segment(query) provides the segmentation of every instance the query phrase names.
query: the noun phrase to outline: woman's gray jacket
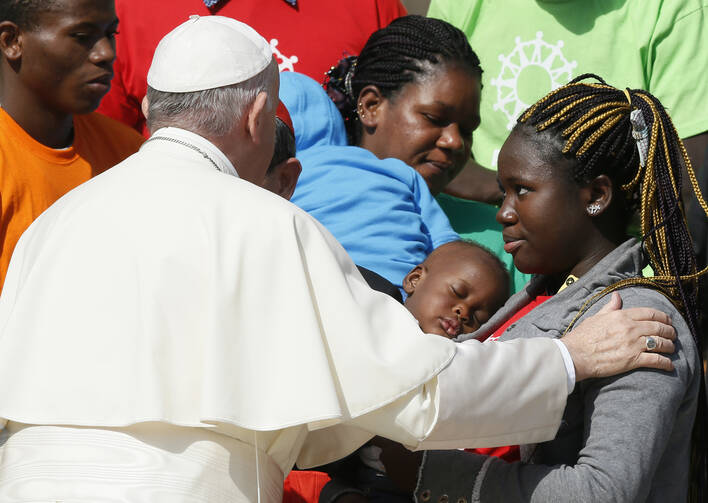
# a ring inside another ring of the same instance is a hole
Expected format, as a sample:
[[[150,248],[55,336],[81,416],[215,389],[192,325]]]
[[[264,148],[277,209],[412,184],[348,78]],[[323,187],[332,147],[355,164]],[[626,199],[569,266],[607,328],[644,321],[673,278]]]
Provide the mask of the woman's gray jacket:
[[[672,303],[661,293],[645,287],[630,287],[619,291],[625,307],[650,307],[669,313],[677,333],[676,352],[671,356],[675,369],[671,372],[643,369],[608,378],[588,380],[578,383],[568,400],[562,423],[555,440],[532,446],[522,446],[522,463],[507,463],[499,459],[458,451],[427,451],[416,491],[416,501],[483,502],[673,502],[686,501],[688,481],[691,432],[696,410],[700,379],[700,359],[686,323]],[[523,337],[560,337],[586,300],[621,279],[639,276],[646,263],[639,243],[632,239],[615,249],[578,280],[510,326],[499,340],[506,340]],[[538,276],[531,280],[525,290],[514,295],[497,314],[473,336],[485,335],[492,332],[537,294],[544,291],[544,277]],[[604,297],[589,308],[577,323],[598,311],[610,297]]]

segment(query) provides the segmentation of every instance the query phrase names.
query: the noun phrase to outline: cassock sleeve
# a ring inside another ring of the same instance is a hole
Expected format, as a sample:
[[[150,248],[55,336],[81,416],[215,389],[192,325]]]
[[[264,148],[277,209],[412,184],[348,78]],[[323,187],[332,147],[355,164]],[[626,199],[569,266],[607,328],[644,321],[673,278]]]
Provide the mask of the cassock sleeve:
[[[303,468],[325,463],[346,455],[376,434],[399,442],[412,449],[450,449],[468,447],[485,447],[545,441],[553,438],[559,426],[568,393],[565,367],[561,353],[555,343],[549,339],[532,339],[484,345],[475,340],[457,344],[456,353],[450,364],[436,377],[388,405],[342,424],[309,433],[298,460],[298,466]]]

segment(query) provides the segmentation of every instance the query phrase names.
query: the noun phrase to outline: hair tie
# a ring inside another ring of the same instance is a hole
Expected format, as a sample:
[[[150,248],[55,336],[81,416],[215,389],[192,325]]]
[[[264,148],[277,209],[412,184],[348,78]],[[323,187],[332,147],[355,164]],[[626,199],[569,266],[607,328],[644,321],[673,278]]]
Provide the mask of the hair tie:
[[[636,142],[639,153],[640,163],[640,167],[643,168],[646,166],[646,162],[649,144],[649,133],[641,110],[637,109],[630,112],[630,121],[632,125],[632,135]]]
[[[355,101],[355,98],[353,94],[352,83],[352,79],[354,75],[358,62],[358,57],[352,57],[352,59],[346,74],[344,81],[345,90],[349,98],[353,101]]]
[[[637,144],[640,160],[640,167],[643,168],[646,166],[646,161],[648,152],[649,138],[648,129],[641,110],[637,108],[631,111],[632,101],[629,88],[625,88],[624,91],[630,106],[630,122],[632,126],[632,135]]]

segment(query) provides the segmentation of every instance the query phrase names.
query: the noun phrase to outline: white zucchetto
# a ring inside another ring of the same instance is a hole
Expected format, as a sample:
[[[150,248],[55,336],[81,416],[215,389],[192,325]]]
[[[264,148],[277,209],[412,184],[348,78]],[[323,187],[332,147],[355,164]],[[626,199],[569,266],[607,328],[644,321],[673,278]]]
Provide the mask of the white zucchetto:
[[[233,19],[221,16],[203,16],[192,15],[187,21],[178,26],[162,38],[155,51],[147,77],[147,84],[154,89],[165,92],[184,93],[210,89],[243,82],[262,72],[272,60],[272,51],[267,41],[249,26]]]

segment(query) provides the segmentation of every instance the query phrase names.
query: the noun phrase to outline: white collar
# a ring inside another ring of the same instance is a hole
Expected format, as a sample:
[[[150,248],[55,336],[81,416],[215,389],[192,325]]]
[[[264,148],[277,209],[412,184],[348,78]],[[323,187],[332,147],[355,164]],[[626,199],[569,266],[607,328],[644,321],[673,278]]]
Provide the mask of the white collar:
[[[236,169],[222,151],[217,148],[214,144],[202,136],[187,130],[175,127],[166,127],[158,129],[149,139],[148,142],[151,140],[161,138],[176,140],[186,146],[191,146],[195,150],[201,153],[221,171],[234,176],[239,177]]]

